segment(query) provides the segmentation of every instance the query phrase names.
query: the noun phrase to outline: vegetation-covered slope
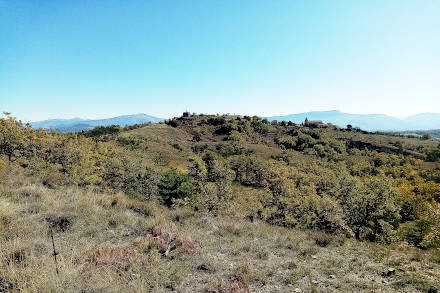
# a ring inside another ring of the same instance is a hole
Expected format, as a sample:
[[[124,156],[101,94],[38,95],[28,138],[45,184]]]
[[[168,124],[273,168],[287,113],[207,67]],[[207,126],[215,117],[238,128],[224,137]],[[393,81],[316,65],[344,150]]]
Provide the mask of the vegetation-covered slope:
[[[24,127],[11,118],[0,119],[0,221],[1,255],[0,286],[3,290],[54,291],[146,291],[168,291],[243,292],[250,291],[281,292],[296,290],[324,292],[341,291],[428,292],[439,288],[440,208],[440,168],[436,163],[440,150],[436,141],[371,134],[353,129],[340,129],[330,126],[315,128],[285,123],[273,125],[256,117],[216,116],[194,116],[187,119],[174,119],[158,126],[148,124],[122,128],[115,126],[98,128],[82,134],[60,134]],[[50,247],[50,227],[54,231],[58,251],[59,276],[55,276]],[[37,266],[46,273],[39,274]]]

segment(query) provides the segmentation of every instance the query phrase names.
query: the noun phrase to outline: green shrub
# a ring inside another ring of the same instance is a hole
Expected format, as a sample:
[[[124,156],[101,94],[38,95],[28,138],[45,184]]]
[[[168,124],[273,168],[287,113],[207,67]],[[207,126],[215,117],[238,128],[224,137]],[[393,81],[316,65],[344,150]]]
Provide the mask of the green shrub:
[[[238,144],[217,144],[215,149],[217,153],[226,158],[235,155],[241,155],[246,154],[244,155],[249,155],[253,153],[253,151],[249,149],[246,149]]]
[[[131,149],[135,149],[138,148],[141,143],[142,142],[138,139],[134,137],[118,137],[117,139],[117,143],[121,146],[126,147]]]
[[[215,134],[220,135],[230,135],[233,131],[237,131],[237,124],[235,123],[228,122],[224,124],[223,124],[218,128],[215,130]]]
[[[231,168],[235,173],[235,180],[241,184],[246,186],[263,187],[265,184],[265,170],[262,161],[253,156],[247,156],[241,155],[234,157],[231,161]]]
[[[283,152],[275,155],[271,155],[271,159],[273,159],[277,161],[284,162],[288,164],[290,164],[290,163],[292,159],[291,154],[290,156],[287,152]]]
[[[172,143],[172,147],[177,150],[179,151],[183,151],[183,149],[178,143],[174,143],[173,145]]]
[[[26,146],[29,142],[26,132],[22,124],[11,117],[6,118],[8,119],[0,118],[0,155],[5,155],[11,162],[17,156],[23,155],[27,148]]]
[[[207,122],[211,125],[215,126],[224,125],[222,124],[226,123],[226,119],[223,117],[213,117],[209,118]]]
[[[296,212],[299,219],[299,226],[304,229],[309,229],[321,231],[328,233],[332,233],[341,232],[346,234],[347,236],[352,234],[351,230],[347,225],[344,219],[343,210],[335,200],[327,196],[322,197],[315,195],[317,196],[307,196],[302,198]]]
[[[297,140],[295,137],[289,136],[283,136],[281,137],[276,139],[276,143],[281,146],[282,146],[286,149],[294,149],[296,148]]]
[[[435,149],[431,148],[425,151],[426,153],[426,161],[431,162],[435,162],[439,160],[440,158],[440,145],[439,147]]]
[[[433,248],[440,249],[440,209],[437,205],[437,207],[432,207],[428,214],[428,215],[425,220],[429,223],[429,227],[427,232],[423,240],[420,244],[420,247],[427,249],[428,248]]]
[[[267,121],[266,119],[266,124],[264,121],[260,120],[255,120],[251,122],[251,125],[255,132],[262,134],[267,134],[269,130],[269,124],[268,126]]]
[[[195,133],[193,136],[193,137],[192,141],[197,142],[201,141],[202,139],[202,137],[200,133]]]
[[[191,147],[192,151],[195,153],[201,153],[205,151],[207,148],[208,150],[208,145],[206,144],[202,144],[204,145],[195,145]]]
[[[194,188],[192,184],[189,180],[188,174],[184,174],[175,169],[172,169],[163,174],[158,184],[159,192],[162,201],[165,205],[170,206],[174,204],[176,200],[181,199],[191,198],[194,194]]]
[[[242,142],[246,141],[246,135],[242,133],[238,132],[240,131],[233,130],[230,134],[227,139],[230,141],[235,142]]]
[[[171,119],[173,120],[169,120],[165,122],[170,126],[175,128],[181,125],[183,123],[180,121],[175,119]]]
[[[399,207],[394,204],[394,200],[398,193],[396,189],[392,186],[388,180],[379,178],[373,178],[359,184],[355,192],[348,194],[348,197],[343,199],[342,205],[347,219],[348,224],[355,234],[357,239],[367,239],[372,241],[389,242],[393,240],[401,219]]]
[[[410,222],[403,224],[400,230],[401,238],[409,243],[409,244],[420,247],[420,245],[425,238],[431,230],[431,224],[429,221],[423,220],[416,220],[418,221]]]
[[[83,133],[86,137],[90,137],[95,138],[99,137],[103,135],[115,135],[119,134],[122,130],[122,127],[121,127],[117,125],[112,125],[110,126],[99,126],[92,129],[93,130],[86,131]]]
[[[134,174],[126,175],[122,189],[124,189],[126,194],[133,197],[145,200],[152,200],[157,199],[159,191],[158,190],[158,185],[159,179],[157,175],[153,172],[149,172],[145,174]]]

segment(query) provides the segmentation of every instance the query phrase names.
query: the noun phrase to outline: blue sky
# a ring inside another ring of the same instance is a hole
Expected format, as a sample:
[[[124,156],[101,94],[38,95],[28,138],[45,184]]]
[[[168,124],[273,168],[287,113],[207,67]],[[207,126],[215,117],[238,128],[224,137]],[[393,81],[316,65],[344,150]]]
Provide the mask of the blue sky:
[[[18,118],[29,121],[63,117],[99,118],[141,112],[165,118],[178,115],[186,109],[195,112],[277,115],[318,110],[338,109],[349,113],[383,113],[395,116],[403,116],[424,112],[440,112],[440,1],[373,1],[326,1],[236,0],[150,1],[103,1],[52,1],[0,0],[0,110],[10,111]]]

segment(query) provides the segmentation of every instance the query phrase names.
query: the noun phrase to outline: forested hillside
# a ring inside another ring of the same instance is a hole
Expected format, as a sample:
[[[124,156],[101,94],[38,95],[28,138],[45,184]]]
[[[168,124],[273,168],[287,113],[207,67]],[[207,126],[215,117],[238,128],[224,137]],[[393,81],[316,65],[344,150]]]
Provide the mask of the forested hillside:
[[[106,291],[135,290],[202,292],[331,292],[335,291],[436,292],[440,289],[440,143],[434,140],[368,133],[359,129],[320,124],[271,123],[257,117],[192,115],[169,120],[162,124],[140,124],[123,128],[119,126],[99,127],[83,133],[61,133],[38,130],[21,124],[11,117],[0,119],[0,291]],[[59,254],[57,264],[52,261],[50,233],[55,233]],[[45,264],[45,276],[36,276],[40,261]],[[53,274],[55,265],[59,267],[58,275]]]

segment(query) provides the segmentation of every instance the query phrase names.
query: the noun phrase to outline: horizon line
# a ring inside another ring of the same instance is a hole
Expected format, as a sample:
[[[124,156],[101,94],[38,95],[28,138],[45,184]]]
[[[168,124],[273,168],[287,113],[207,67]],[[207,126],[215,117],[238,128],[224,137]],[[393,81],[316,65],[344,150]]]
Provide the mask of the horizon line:
[[[440,114],[436,112],[423,112],[405,116],[395,116],[390,114],[380,113],[352,113],[346,112],[339,110],[336,109],[332,110],[316,110],[305,112],[300,112],[284,114],[266,115],[250,115],[235,113],[227,112],[229,113],[217,113],[195,112],[189,111],[187,112],[206,115],[232,115],[253,116],[257,116],[262,118],[281,117],[292,115],[296,115],[312,113],[337,112],[345,114],[354,115],[382,115],[394,118],[403,120],[413,116],[425,114]],[[51,120],[68,120],[79,119],[87,121],[94,120],[102,120],[121,117],[140,115],[145,115],[150,116],[154,118],[161,119],[165,120],[174,118],[178,116],[160,117],[153,114],[149,114],[142,112],[131,114],[122,114],[120,115],[114,114],[114,116],[111,115],[98,118],[85,118],[77,116],[70,118],[64,118],[60,117],[31,121],[22,119],[27,123],[36,123]],[[16,119],[21,120],[19,117],[15,117]],[[10,116],[14,117],[13,112]],[[1,112],[6,112],[5,110]]]

